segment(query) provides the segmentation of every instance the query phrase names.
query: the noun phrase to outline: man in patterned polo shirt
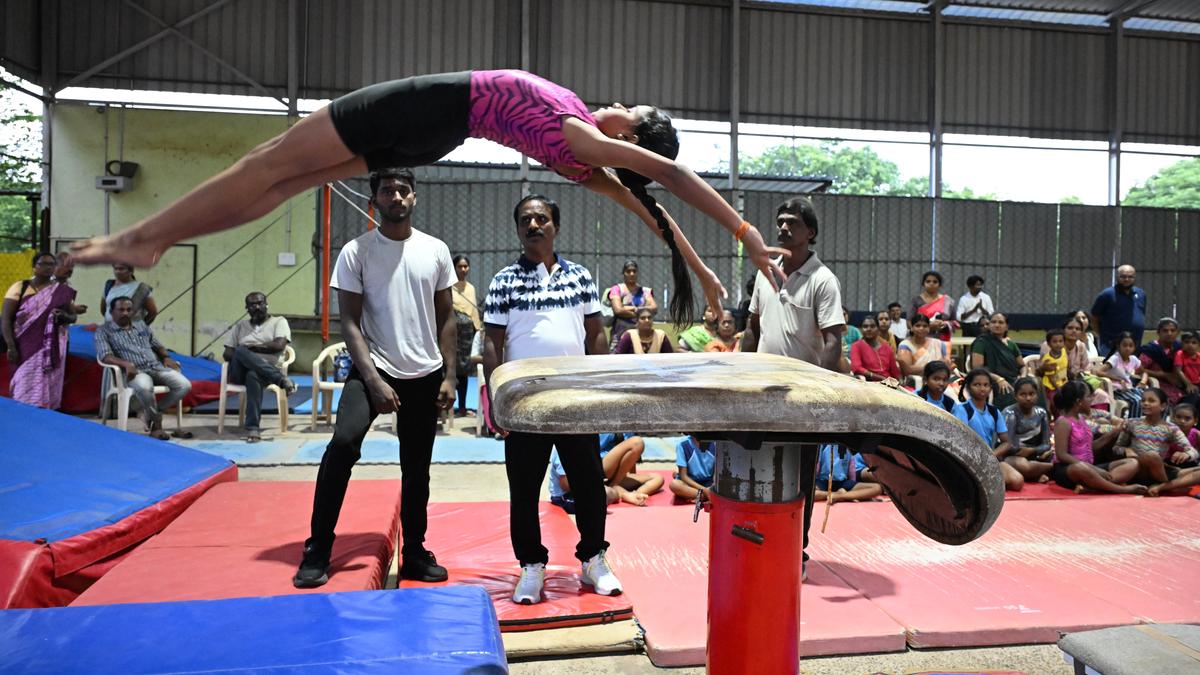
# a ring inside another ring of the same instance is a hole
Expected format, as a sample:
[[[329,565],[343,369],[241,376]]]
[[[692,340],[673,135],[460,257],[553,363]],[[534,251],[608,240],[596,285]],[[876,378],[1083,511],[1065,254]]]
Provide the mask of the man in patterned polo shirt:
[[[491,282],[484,304],[485,347],[484,352],[485,380],[490,380],[493,369],[502,363],[525,358],[609,353],[601,320],[598,290],[587,268],[557,256],[553,245],[560,226],[559,205],[544,196],[532,195],[521,200],[513,211],[524,254],[514,263],[499,271]],[[552,448],[556,446],[575,500],[577,526],[581,536],[575,552],[582,565],[582,582],[604,596],[620,594],[622,587],[604,559],[608,544],[604,539],[606,504],[604,477],[597,434],[535,434],[512,432],[505,434],[505,460],[510,489],[510,533],[514,552],[523,570],[511,598],[520,605],[541,602],[548,552],[541,542],[538,503]]]

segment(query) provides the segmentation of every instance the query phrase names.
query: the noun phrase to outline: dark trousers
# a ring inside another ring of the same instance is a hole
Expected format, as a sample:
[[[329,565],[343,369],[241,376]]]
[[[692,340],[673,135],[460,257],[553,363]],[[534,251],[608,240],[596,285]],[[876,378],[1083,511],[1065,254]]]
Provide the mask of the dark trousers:
[[[457,403],[458,412],[465,415],[468,409],[466,403],[469,373],[459,372],[457,375]]]
[[[554,435],[511,432],[505,440],[505,461],[510,490],[510,534],[515,556],[522,565],[548,562],[548,551],[541,543],[539,515],[539,495],[546,473],[552,448],[556,447],[576,503],[576,522],[580,537],[575,556],[583,562],[609,547],[605,540],[606,500],[603,468],[599,452],[599,439],[596,434],[574,435]]]
[[[285,376],[275,365],[275,360],[249,350],[245,345],[239,345],[234,351],[232,359],[229,363],[229,378],[232,383],[245,386],[246,408],[245,429],[260,429],[262,396],[265,386],[273,384],[282,387]]]
[[[813,497],[818,456],[820,451],[820,446],[816,444],[804,444],[801,453],[800,469],[801,473],[800,487],[805,499],[803,525],[803,539],[802,543],[803,555],[803,560],[807,561],[809,557],[806,551],[809,540],[809,531],[811,523],[814,505]]]
[[[982,329],[980,323],[976,321],[977,322],[963,322],[961,325],[961,332],[964,337],[979,337],[982,333]]]
[[[424,551],[423,544],[427,527],[427,506],[429,498],[429,472],[438,416],[436,401],[443,375],[440,370],[423,377],[404,380],[394,378],[382,372],[378,373],[396,393],[401,405],[398,429],[400,459],[402,474],[400,515],[403,541],[402,556],[414,556]],[[335,528],[345,496],[353,466],[361,456],[361,445],[378,413],[366,385],[355,367],[351,372],[342,392],[333,436],[323,456],[316,482],[311,525],[311,536],[305,545],[326,553],[332,550]]]

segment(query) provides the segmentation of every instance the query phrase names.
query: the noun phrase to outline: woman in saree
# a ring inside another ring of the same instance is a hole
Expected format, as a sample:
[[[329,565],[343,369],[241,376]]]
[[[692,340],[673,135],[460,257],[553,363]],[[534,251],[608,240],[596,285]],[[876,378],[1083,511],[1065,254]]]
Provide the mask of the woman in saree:
[[[993,383],[993,404],[1000,410],[1016,402],[1013,385],[1020,376],[1023,363],[1023,359],[1019,347],[1008,336],[1008,326],[1006,314],[998,312],[991,315],[987,332],[975,339],[971,348],[971,369],[984,368],[990,373]]]
[[[915,377],[922,376],[926,364],[936,361],[941,361],[949,364],[952,376],[961,374],[956,373],[957,368],[953,361],[947,344],[930,335],[930,321],[924,314],[917,314],[910,320],[908,337],[900,342],[896,356],[901,374],[905,377]]]
[[[136,279],[133,266],[122,263],[112,264],[113,278],[105,282],[102,307],[106,321],[112,319],[110,309],[112,300],[119,297],[128,297],[132,300],[134,308],[133,321],[151,325],[158,313],[151,286]]]
[[[1183,394],[1174,371],[1174,361],[1176,353],[1182,350],[1182,343],[1178,338],[1180,331],[1179,325],[1172,317],[1162,317],[1157,324],[1157,340],[1142,345],[1139,352],[1139,357],[1147,375],[1157,379],[1159,388],[1163,390],[1171,405],[1176,404]]]
[[[61,403],[66,360],[67,326],[81,309],[74,305],[75,290],[65,283],[57,283],[52,278],[57,262],[56,256],[47,252],[40,252],[33,258],[33,277],[12,284],[5,295],[0,317],[0,324],[7,347],[11,394],[14,399],[30,405],[55,410]]]
[[[930,335],[945,342],[949,342],[957,325],[953,318],[955,314],[955,300],[941,291],[944,280],[939,272],[931,270],[924,273],[922,280],[922,292],[911,299],[909,315],[910,321],[918,314],[924,315],[930,322]]]

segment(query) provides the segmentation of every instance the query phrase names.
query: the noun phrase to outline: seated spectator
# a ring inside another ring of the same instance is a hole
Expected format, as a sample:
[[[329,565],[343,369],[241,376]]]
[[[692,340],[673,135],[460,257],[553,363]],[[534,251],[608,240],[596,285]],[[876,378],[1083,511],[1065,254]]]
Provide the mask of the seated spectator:
[[[928,318],[923,315],[916,315],[910,323],[910,332],[907,338],[901,341],[897,355],[898,366],[900,371],[905,377],[921,375],[926,364],[933,361],[942,361],[950,366],[953,374],[954,366],[947,343],[940,341],[929,336],[930,323]]]
[[[1020,376],[1023,365],[1023,359],[1017,343],[1009,338],[1007,316],[997,311],[989,318],[988,331],[972,342],[970,368],[984,368],[991,374],[995,391],[994,403],[997,407],[1004,408],[1015,403],[1013,385]]]
[[[1036,381],[1028,376],[1017,380],[1014,386],[1016,402],[1002,410],[1012,446],[1004,461],[1014,467],[1026,481],[1047,482],[1052,463],[1051,437],[1049,415],[1045,408],[1038,405],[1039,391]]]
[[[678,335],[679,347],[681,351],[703,352],[708,343],[716,336],[720,317],[706,304],[703,315],[703,323],[687,329]]]
[[[966,282],[968,290],[957,302],[956,319],[962,327],[962,335],[970,337],[977,337],[983,333],[982,325],[995,310],[992,300],[983,290],[985,280],[980,275],[970,275]]]
[[[732,312],[726,308],[723,313],[718,325],[717,335],[704,347],[706,352],[735,352],[740,351],[740,344],[741,334],[736,332],[736,326]]]
[[[966,424],[981,437],[992,451],[1000,467],[1006,490],[1019,491],[1024,487],[1024,479],[1015,468],[1002,460],[1009,454],[1011,445],[1008,439],[1006,423],[999,410],[988,401],[992,391],[992,376],[984,369],[974,369],[965,376],[960,396],[961,402],[954,407],[953,414]]]
[[[1080,324],[1082,334],[1080,338],[1085,343],[1087,354],[1090,360],[1099,356],[1096,334],[1090,328],[1090,317],[1087,311],[1082,309],[1078,309],[1068,314],[1068,318],[1075,318]]]
[[[1200,429],[1197,428],[1197,407],[1191,404],[1184,403],[1175,405],[1172,409],[1172,420],[1186,436],[1192,448],[1200,451]]]
[[[1157,340],[1141,346],[1138,353],[1146,375],[1157,380],[1157,386],[1164,391],[1173,405],[1184,395],[1179,383],[1176,380],[1174,364],[1175,354],[1182,350],[1182,343],[1178,340],[1179,326],[1175,320],[1169,317],[1164,317],[1157,322]]]
[[[245,305],[248,317],[237,322],[229,334],[224,349],[223,358],[229,365],[229,381],[246,387],[245,440],[251,444],[262,440],[260,423],[263,390],[268,385],[277,385],[289,395],[297,390],[297,385],[284,375],[285,351],[291,339],[290,327],[285,317],[270,315],[266,295],[260,292],[252,292],[245,297]]]
[[[651,288],[640,285],[638,279],[638,263],[630,258],[623,264],[623,281],[611,287],[607,292],[613,311],[613,321],[610,342],[610,351],[614,352],[623,334],[636,325],[636,311],[642,307],[657,311],[657,304]]]
[[[1095,463],[1095,450],[1105,446],[1120,430],[1120,424],[1103,436],[1094,437],[1086,418],[1091,408],[1091,389],[1083,381],[1068,381],[1059,392],[1056,406],[1063,414],[1054,422],[1054,457],[1051,477],[1059,486],[1079,492],[1089,489],[1105,492],[1129,494],[1147,494],[1146,486],[1128,484],[1138,472],[1138,460],[1121,458],[1105,463]]]
[[[844,447],[833,444],[821,444],[815,482],[814,500],[818,502],[823,501],[841,502],[848,501],[867,501],[880,497],[883,492],[881,486],[872,480],[865,461],[860,454],[852,452]]]
[[[640,354],[673,353],[674,349],[670,339],[664,331],[654,328],[654,311],[644,306],[637,311],[637,320],[636,329],[627,331],[621,336],[614,353],[621,354]]]
[[[922,387],[915,392],[917,396],[932,404],[952,413],[956,404],[952,397],[946,392],[950,375],[950,368],[944,361],[933,361],[926,364],[922,373]]]
[[[890,379],[898,383],[902,377],[895,356],[887,342],[880,337],[878,323],[873,316],[867,315],[861,323],[862,338],[853,344],[851,350],[851,372],[855,375],[865,377],[868,381],[881,382]]]
[[[911,299],[909,315],[910,326],[918,314],[923,315],[930,320],[930,336],[948,343],[957,324],[954,318],[956,314],[956,304],[953,298],[940,292],[945,281],[939,272],[930,269],[922,277],[922,291]]]
[[[637,463],[641,458],[645,446],[642,438],[632,434],[606,433],[600,435],[600,452],[605,478],[606,499],[609,504],[621,501],[638,506],[645,506],[648,497],[662,489],[664,481],[661,476],[654,474],[640,474],[635,471]],[[556,449],[551,454],[548,485],[553,503],[571,514],[575,514],[575,504],[568,479]]]
[[[1067,357],[1067,378],[1072,380],[1081,379],[1087,382],[1094,392],[1094,406],[1108,408],[1111,403],[1107,394],[1102,388],[1104,383],[1102,377],[1093,369],[1084,337],[1083,323],[1072,313],[1064,321],[1061,327],[1064,335],[1064,347]],[[1044,356],[1050,347],[1043,341],[1039,353]],[[1052,394],[1046,392],[1047,399],[1052,399]]]
[[[1064,344],[1064,332],[1060,329],[1052,329],[1046,333],[1045,341],[1049,350],[1041,356],[1037,371],[1041,377],[1042,387],[1047,399],[1052,401],[1056,393],[1068,380],[1068,359]],[[1053,405],[1050,412],[1054,412]]]
[[[702,443],[694,433],[679,442],[676,449],[676,464],[678,470],[668,489],[677,497],[689,501],[705,501],[709,499],[708,491],[712,486],[715,469],[715,442]]]
[[[846,332],[843,336],[843,357],[848,363],[850,359],[851,349],[853,344],[863,337],[859,329],[851,324],[848,309],[844,306],[842,307],[843,317],[846,328]]]
[[[58,259],[48,252],[38,252],[32,259],[33,275],[29,278],[15,282],[6,292],[0,314],[0,327],[7,350],[9,373],[9,390],[13,399],[29,405],[54,410],[61,405],[67,357],[67,325],[75,322],[78,314],[86,310],[86,306],[73,304],[77,292],[64,281],[56,283],[52,274],[58,266]]]
[[[105,311],[104,319],[109,322],[113,318],[109,309],[113,299],[120,297],[129,297],[134,305],[133,322],[138,323],[152,324],[158,313],[152,289],[148,284],[138,281],[135,276],[133,267],[122,263],[112,265],[114,278],[106,281],[101,306]]]
[[[102,363],[116,365],[124,369],[128,384],[133,390],[147,430],[155,438],[166,441],[170,437],[162,430],[162,413],[182,400],[191,391],[191,383],[180,372],[180,364],[170,357],[168,351],[154,336],[148,325],[134,322],[134,303],[129,297],[113,298],[108,312],[113,318],[98,329],[95,335],[96,355]],[[155,402],[154,385],[165,385],[169,390],[162,400]],[[175,435],[181,438],[192,438],[192,433],[180,430]]]
[[[1196,466],[1200,453],[1193,447],[1185,434],[1173,423],[1166,419],[1167,401],[1165,394],[1156,388],[1149,388],[1144,392],[1142,417],[1125,421],[1114,452],[1117,457],[1126,457],[1138,460],[1139,468],[1135,481],[1150,485],[1161,484],[1177,477],[1180,468]]]
[[[1200,333],[1194,330],[1188,330],[1181,334],[1182,349],[1174,354],[1175,379],[1180,383],[1182,394],[1180,401],[1195,406],[1200,405]]]
[[[895,337],[897,341],[905,339],[908,335],[909,331],[909,324],[904,315],[902,305],[898,302],[893,302],[888,305],[887,309],[890,319],[889,331]]]
[[[898,348],[898,342],[896,336],[890,331],[891,323],[891,318],[889,313],[885,309],[876,313],[876,319],[878,327],[878,332],[881,338],[887,343],[895,354]]]
[[[607,486],[615,488],[620,499],[636,505],[645,505],[646,498],[660,491],[664,485],[663,478],[657,474],[636,472],[637,465],[641,460],[645,447],[645,443],[642,437],[633,434],[621,433],[606,433],[600,435],[600,452]]]
[[[1130,332],[1124,332],[1119,335],[1113,352],[1101,368],[1100,374],[1112,381],[1113,393],[1116,398],[1128,404],[1127,418],[1141,417],[1142,388],[1148,386],[1148,379],[1141,362],[1134,354],[1136,350],[1135,342]]]

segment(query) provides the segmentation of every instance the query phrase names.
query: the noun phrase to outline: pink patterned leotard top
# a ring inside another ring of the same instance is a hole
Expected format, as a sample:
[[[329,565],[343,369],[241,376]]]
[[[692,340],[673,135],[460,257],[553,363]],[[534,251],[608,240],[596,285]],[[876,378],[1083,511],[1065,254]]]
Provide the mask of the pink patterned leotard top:
[[[557,173],[564,169],[574,170],[571,175],[559,174],[574,182],[582,182],[591,176],[594,168],[576,159],[562,134],[563,116],[572,116],[595,127],[595,120],[576,94],[565,88],[532,74],[518,70],[472,71],[470,81],[470,109],[468,127],[470,137],[485,138],[528,155]]]
[[[1072,416],[1065,416],[1071,427],[1068,446],[1068,453],[1079,460],[1094,465],[1094,454],[1092,444],[1093,438],[1091,430],[1087,423],[1083,420]],[[1055,464],[1060,463],[1056,454],[1053,461]]]

